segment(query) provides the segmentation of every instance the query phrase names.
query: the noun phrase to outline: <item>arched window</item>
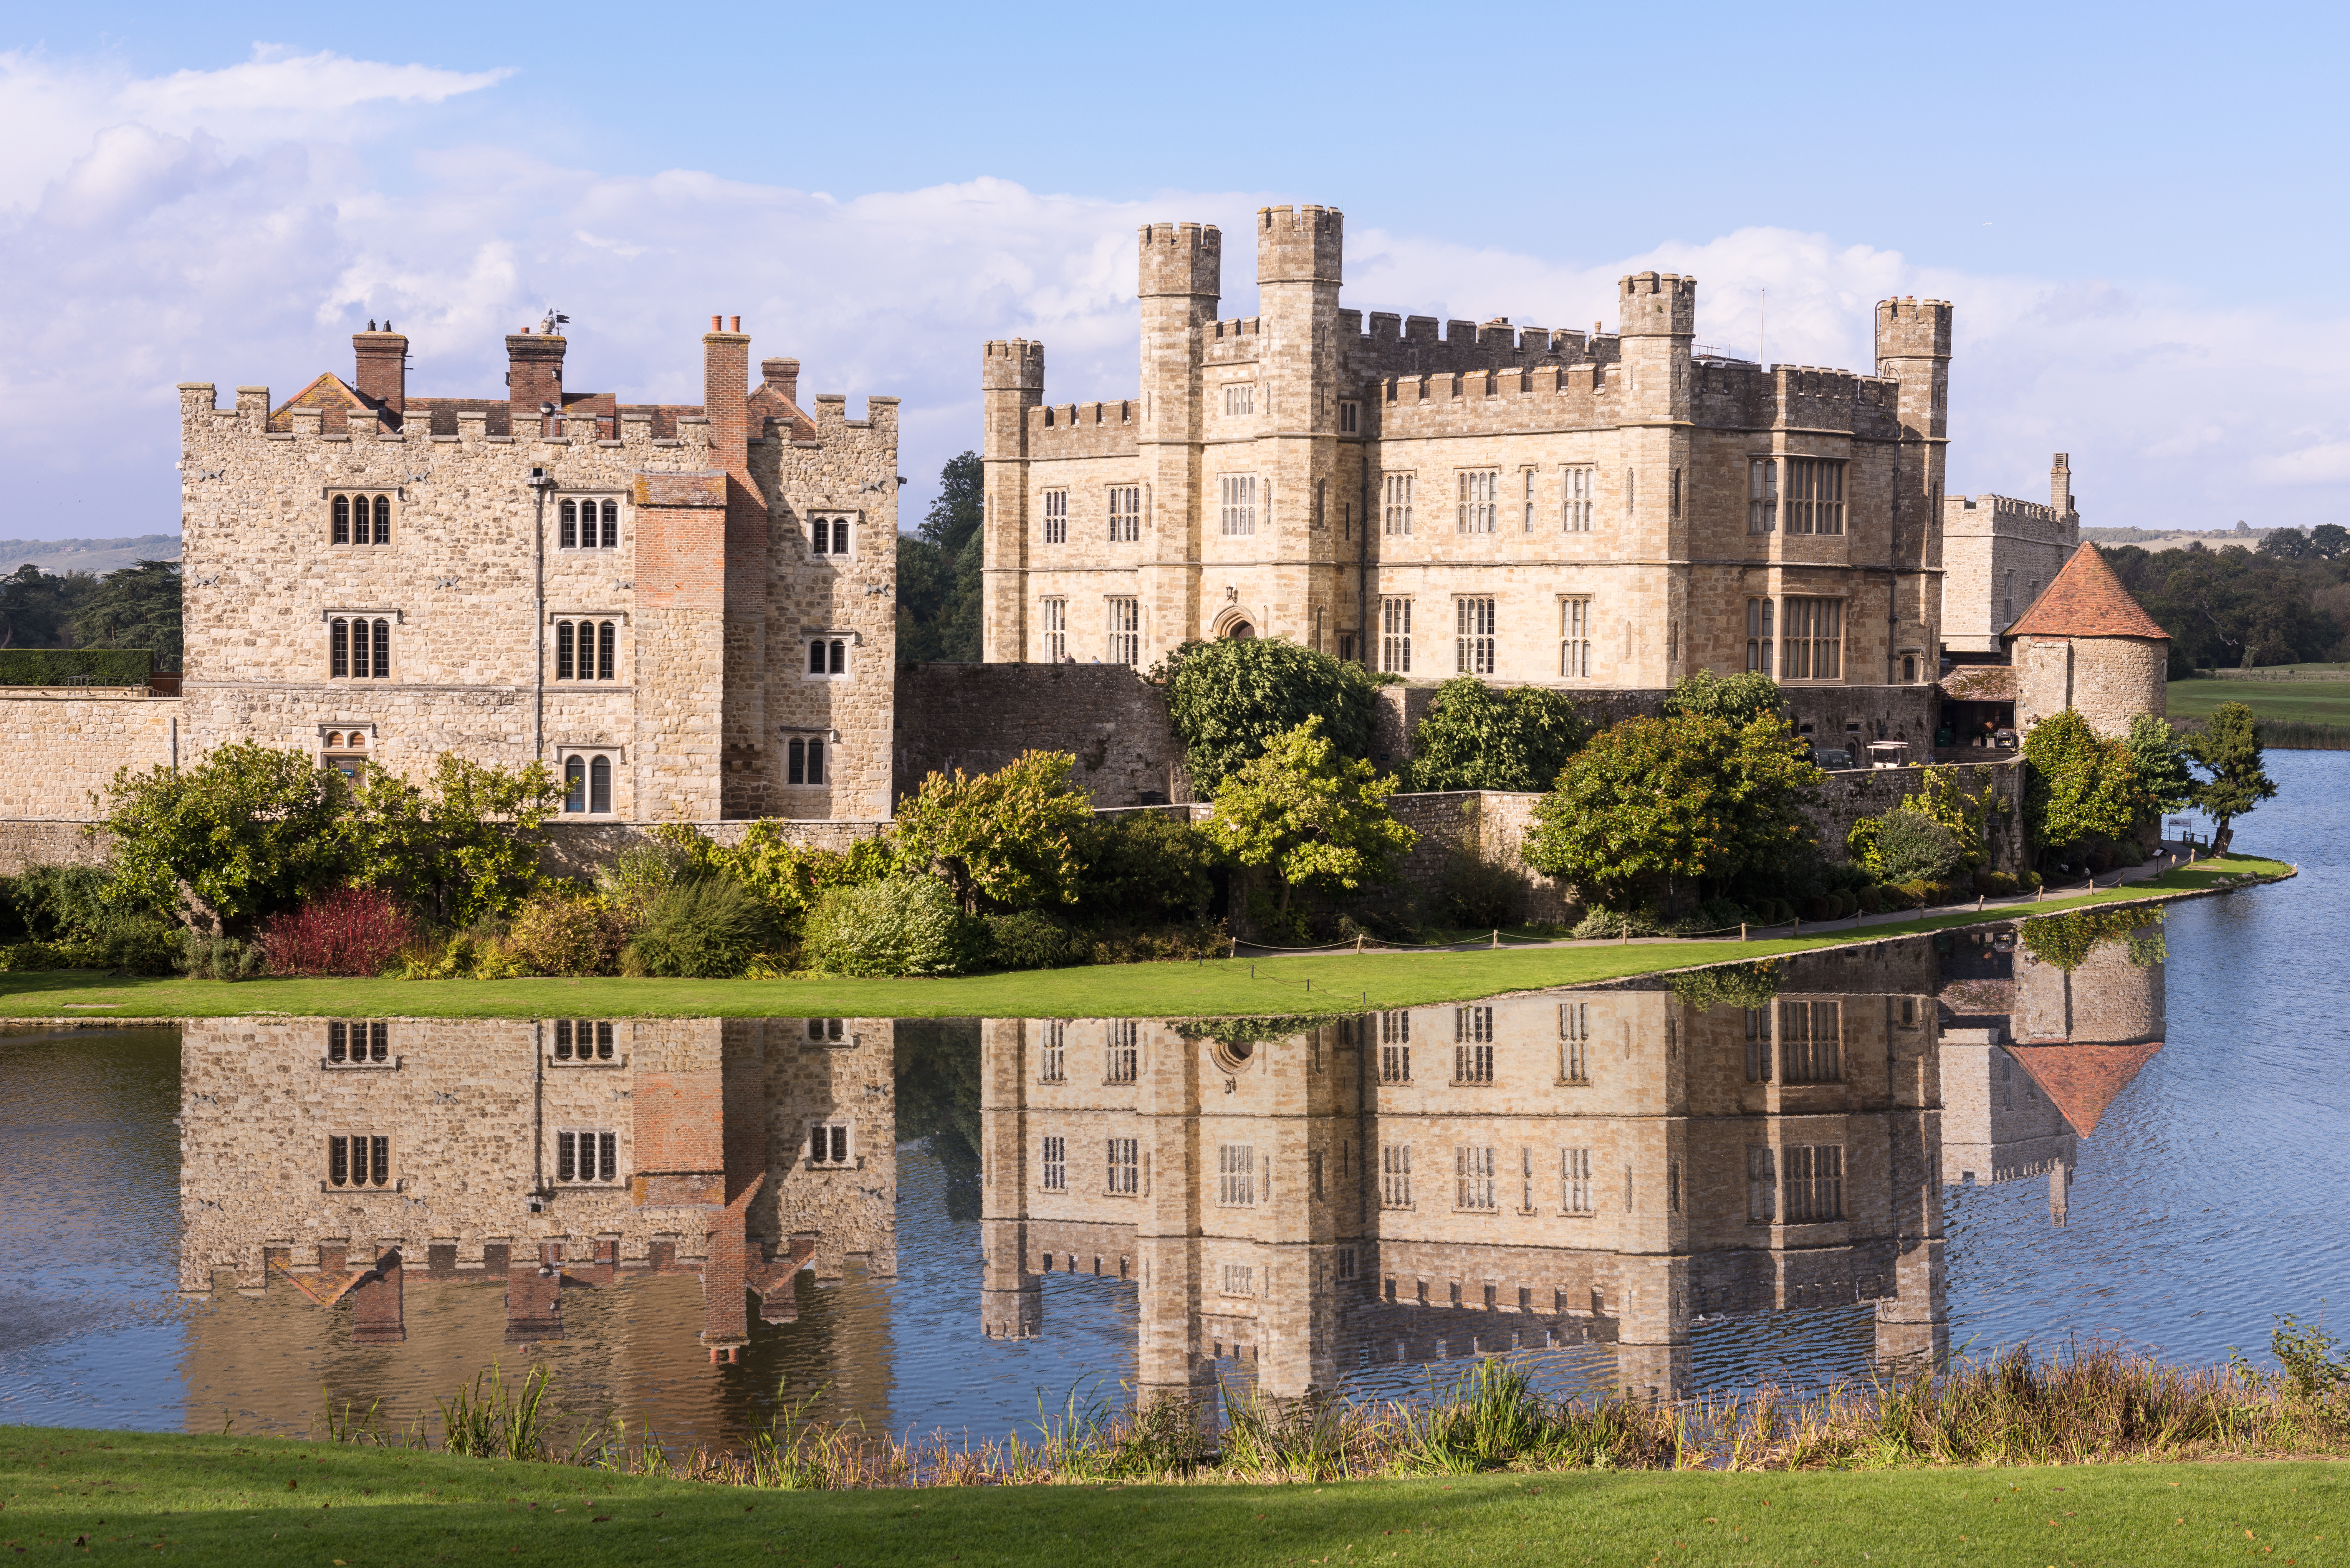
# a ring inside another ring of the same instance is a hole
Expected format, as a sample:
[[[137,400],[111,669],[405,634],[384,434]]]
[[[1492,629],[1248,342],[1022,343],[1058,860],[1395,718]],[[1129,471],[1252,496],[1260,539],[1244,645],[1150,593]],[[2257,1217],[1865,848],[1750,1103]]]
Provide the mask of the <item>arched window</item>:
[[[391,509],[390,496],[378,494],[373,503],[374,524],[374,544],[380,545],[390,545],[390,541]]]
[[[330,678],[348,678],[350,674],[348,637],[348,624],[346,620],[338,618],[330,622]]]
[[[607,498],[601,504],[601,547],[609,549],[618,547],[619,510],[617,502]]]
[[[1916,679],[1917,661],[1914,656],[1905,656],[1902,662],[1903,679],[1904,682],[1914,682]]]
[[[808,672],[812,675],[821,675],[827,672],[825,645],[821,639],[812,641],[809,645]]]
[[[577,502],[567,499],[561,502],[559,509],[559,548],[573,549],[577,544]]]
[[[807,783],[814,784],[826,783],[825,769],[825,742],[820,739],[810,739],[807,748]]]
[[[388,680],[390,672],[390,643],[389,620],[380,618],[373,621],[373,678]]]
[[[608,813],[611,809],[611,761],[608,756],[598,755],[591,760],[589,769],[589,811],[596,813]]]
[[[603,681],[615,679],[616,649],[616,627],[614,622],[608,620],[600,623],[598,628],[597,679]]]
[[[833,639],[828,643],[829,658],[829,674],[846,674],[846,641],[841,639]]]
[[[574,645],[575,628],[572,621],[558,621],[556,628],[556,680],[568,680],[574,678]]]
[[[584,812],[587,808],[586,759],[576,754],[565,762],[565,779],[566,792],[564,808],[567,813]]]
[[[347,544],[350,542],[350,497],[337,494],[332,501],[332,542],[336,544]]]

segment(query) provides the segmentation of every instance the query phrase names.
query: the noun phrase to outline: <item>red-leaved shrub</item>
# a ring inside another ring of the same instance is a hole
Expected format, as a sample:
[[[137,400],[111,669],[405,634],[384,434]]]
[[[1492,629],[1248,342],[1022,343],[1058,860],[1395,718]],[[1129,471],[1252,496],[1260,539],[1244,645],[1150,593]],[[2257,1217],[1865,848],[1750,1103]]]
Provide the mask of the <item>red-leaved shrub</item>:
[[[399,902],[382,890],[347,887],[323,896],[302,908],[268,918],[257,929],[255,940],[270,974],[276,976],[375,976],[390,967],[415,935],[411,917]]]

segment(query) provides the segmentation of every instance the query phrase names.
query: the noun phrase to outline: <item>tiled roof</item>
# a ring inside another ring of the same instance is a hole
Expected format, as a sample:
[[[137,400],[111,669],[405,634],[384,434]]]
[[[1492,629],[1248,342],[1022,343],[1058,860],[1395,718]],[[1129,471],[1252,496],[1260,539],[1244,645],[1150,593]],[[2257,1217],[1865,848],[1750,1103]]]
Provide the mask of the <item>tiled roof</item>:
[[[2162,1046],[2160,1041],[2133,1044],[2012,1044],[2007,1048],[2055,1105],[2080,1137],[2090,1137],[2104,1111]]]
[[[1951,700],[1987,702],[2014,701],[2017,698],[2015,673],[2012,665],[1961,665],[1955,668],[1939,680],[1945,695]]]
[[[2083,543],[2036,601],[2006,632],[2006,636],[2082,637],[2126,637],[2168,639],[2168,633],[2147,613],[2115,574],[2094,545]]]

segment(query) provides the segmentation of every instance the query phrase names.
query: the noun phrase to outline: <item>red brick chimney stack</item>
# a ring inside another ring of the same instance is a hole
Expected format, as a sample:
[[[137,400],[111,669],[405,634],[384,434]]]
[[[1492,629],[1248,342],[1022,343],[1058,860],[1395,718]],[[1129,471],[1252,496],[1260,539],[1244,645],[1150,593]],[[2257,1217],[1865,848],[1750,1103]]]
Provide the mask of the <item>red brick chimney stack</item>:
[[[796,386],[801,368],[800,361],[795,358],[764,358],[761,363],[764,382],[775,389],[787,400],[796,405]]]
[[[748,468],[748,337],[740,331],[740,317],[733,317],[733,330],[723,331],[718,328],[723,317],[712,316],[712,329],[703,339],[705,360],[704,413],[709,422],[712,463],[747,489],[752,486]]]
[[[553,403],[559,413],[563,406],[562,370],[567,341],[561,335],[532,333],[527,329],[506,337],[510,366],[508,379],[511,429],[515,436],[529,432],[546,433],[546,425],[540,413],[542,404]]]
[[[405,337],[393,331],[388,320],[380,332],[370,321],[369,330],[353,335],[356,366],[354,389],[371,405],[388,411],[397,418],[404,415],[405,386],[405,357],[409,341]]]

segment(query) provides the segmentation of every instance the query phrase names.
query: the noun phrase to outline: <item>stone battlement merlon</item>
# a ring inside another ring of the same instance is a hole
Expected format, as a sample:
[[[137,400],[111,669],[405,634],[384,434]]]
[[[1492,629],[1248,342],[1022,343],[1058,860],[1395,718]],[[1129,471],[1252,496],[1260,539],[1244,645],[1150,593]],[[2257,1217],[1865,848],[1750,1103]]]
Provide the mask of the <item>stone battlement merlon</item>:
[[[1343,280],[1343,213],[1336,209],[1307,205],[1261,208],[1258,213],[1258,282],[1316,282],[1336,285]]]
[[[1221,232],[1215,225],[1192,223],[1162,223],[1141,225],[1138,234],[1139,295],[1142,297],[1169,296],[1213,299],[1221,296]]]
[[[1384,433],[1398,437],[1425,434],[1413,419],[1453,425],[1466,419],[1480,431],[1532,430],[1557,423],[1607,425],[1617,418],[1611,395],[1622,389],[1622,372],[1594,359],[1570,365],[1502,366],[1464,370],[1431,370],[1377,378],[1373,393],[1386,407]],[[1763,428],[1781,423],[1849,431],[1856,436],[1889,439],[1895,434],[1898,383],[1848,371],[1783,365],[1763,369],[1747,362],[1698,364],[1692,369],[1693,413],[1700,425]]]

